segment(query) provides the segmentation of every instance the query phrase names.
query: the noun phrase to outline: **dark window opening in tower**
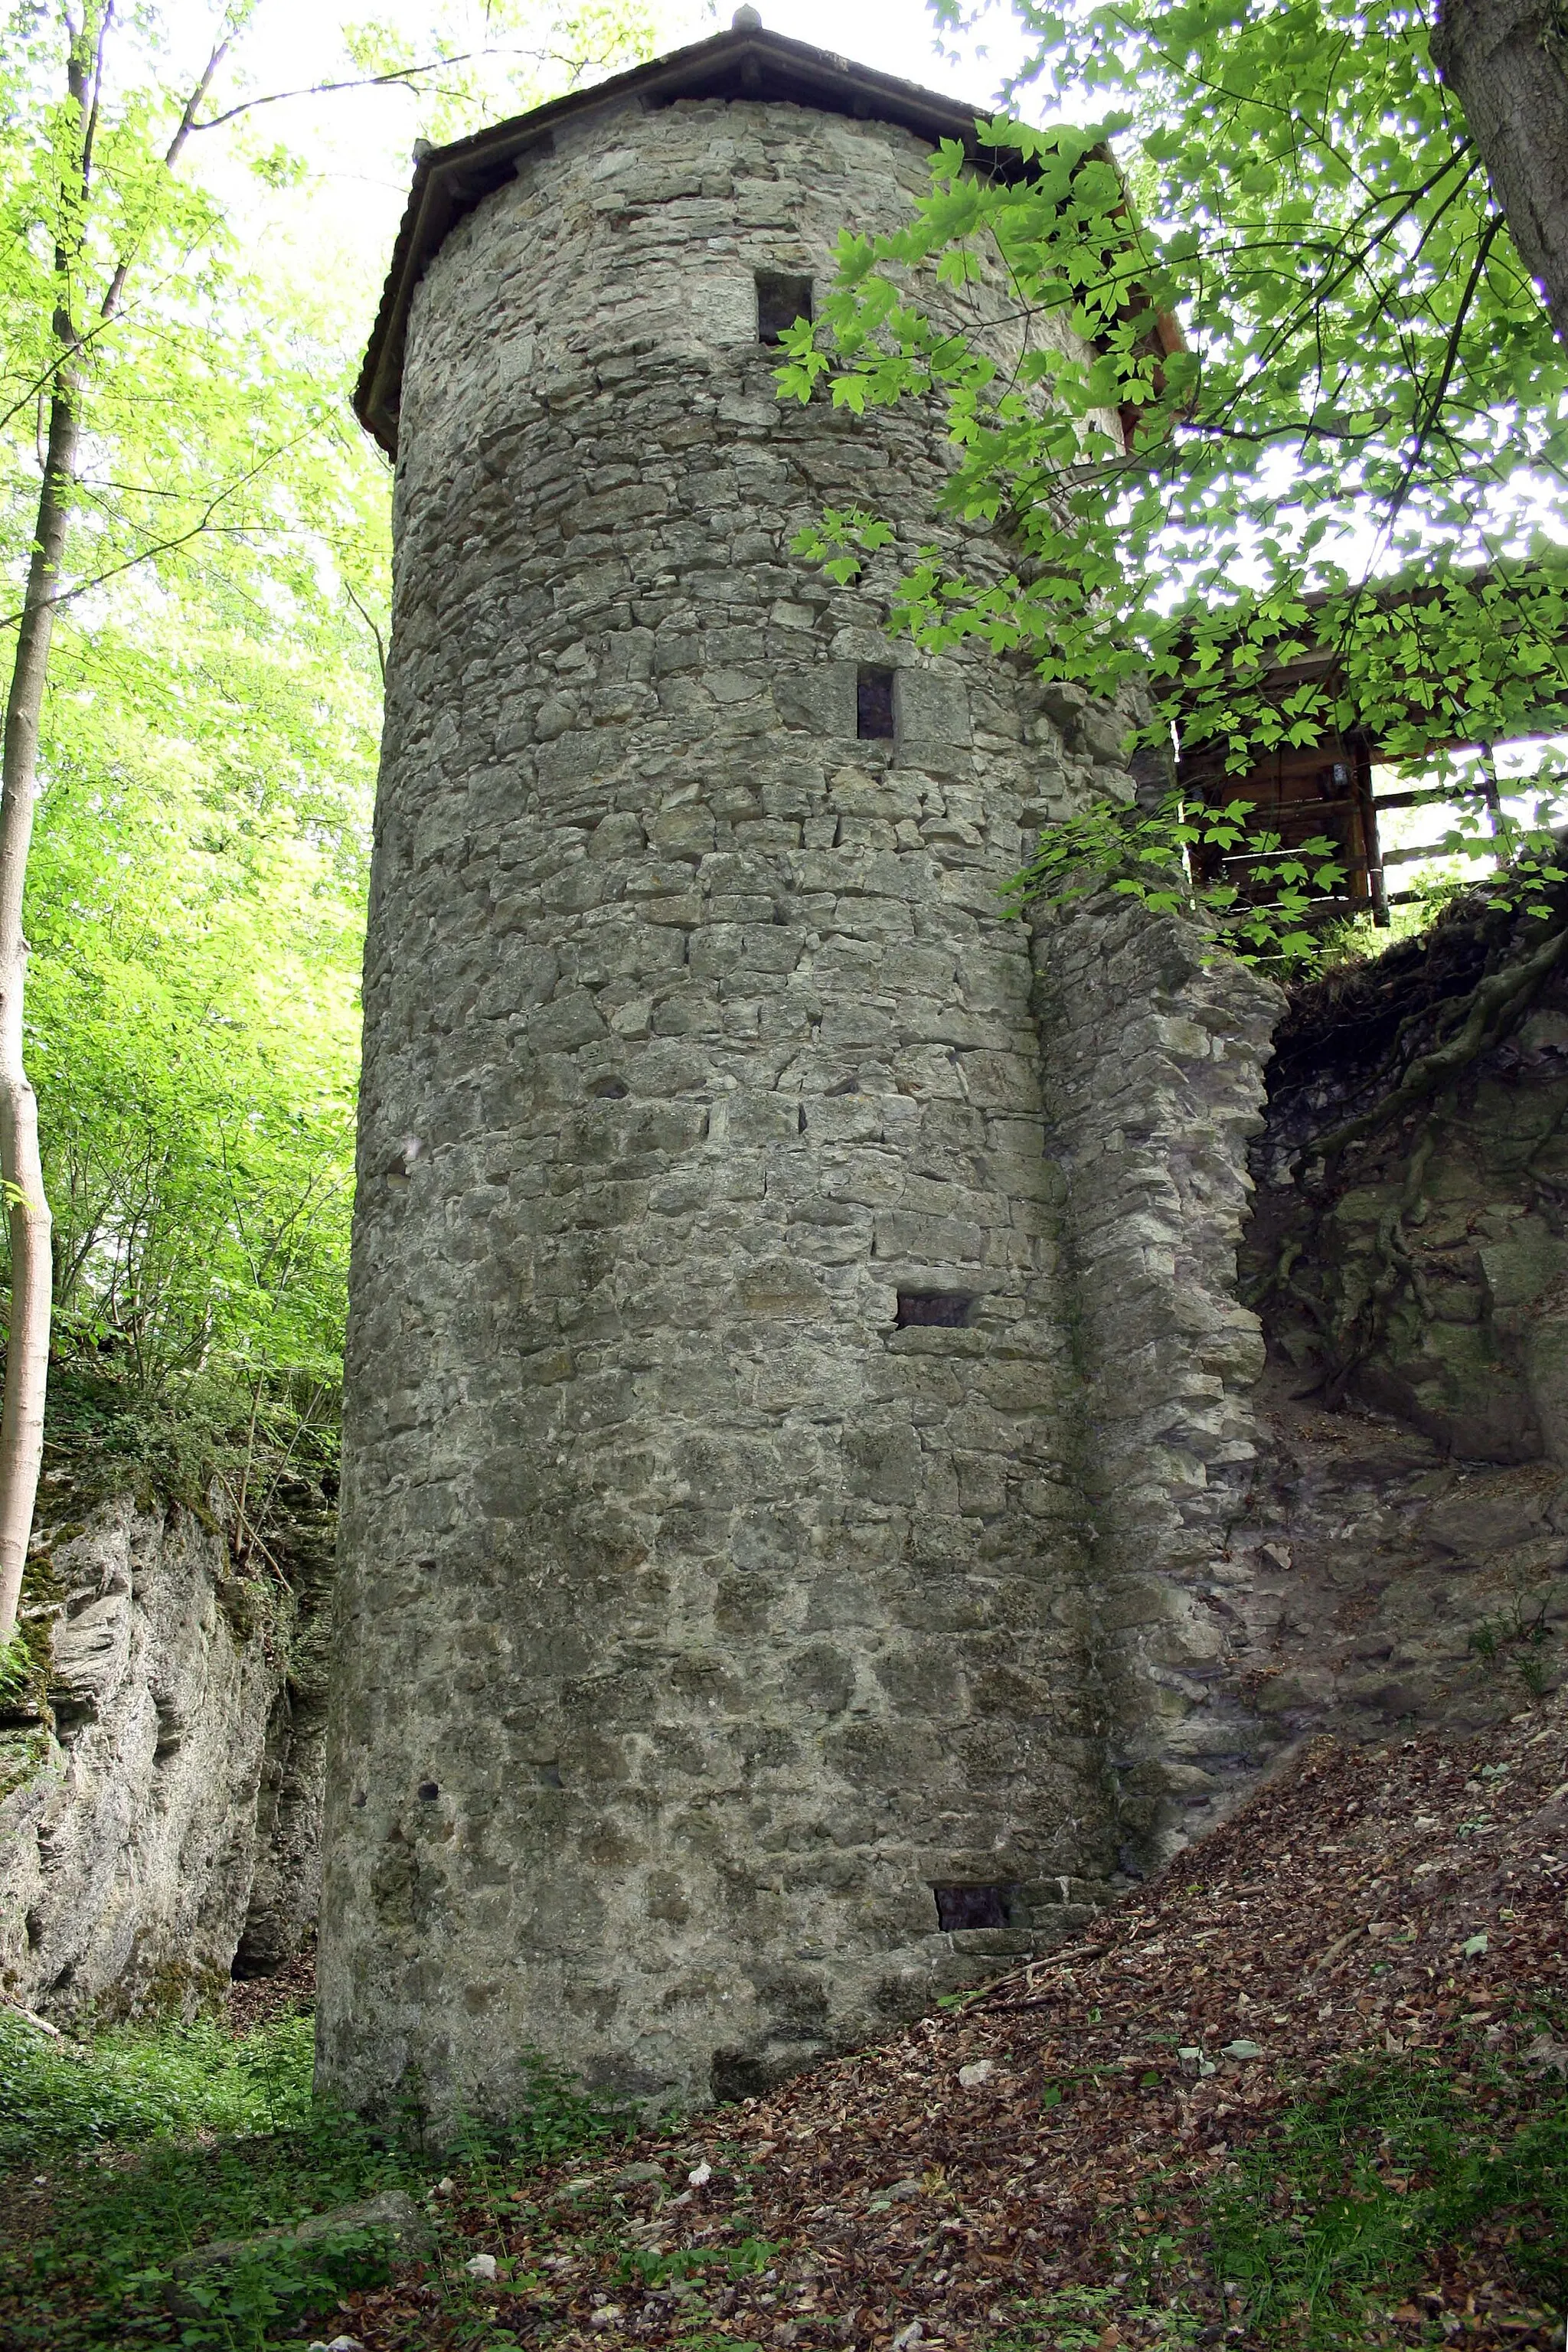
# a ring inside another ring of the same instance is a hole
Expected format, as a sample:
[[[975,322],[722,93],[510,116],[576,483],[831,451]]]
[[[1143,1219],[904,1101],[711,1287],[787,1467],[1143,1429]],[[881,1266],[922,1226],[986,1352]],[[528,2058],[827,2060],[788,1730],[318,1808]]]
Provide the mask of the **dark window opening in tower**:
[[[897,1324],[899,1328],[921,1327],[961,1329],[968,1325],[973,1305],[973,1297],[967,1294],[913,1291],[900,1291],[897,1303]]]
[[[858,671],[857,690],[857,734],[860,740],[891,740],[895,733],[894,707],[894,670],[888,667],[861,666]]]
[[[940,1929],[944,1932],[974,1928],[1005,1928],[1009,1924],[1010,1901],[1016,1890],[1007,1885],[983,1885],[933,1886]]]
[[[810,278],[763,272],[756,273],[759,342],[770,346],[780,346],[785,332],[799,321],[811,322],[813,316],[813,282]]]

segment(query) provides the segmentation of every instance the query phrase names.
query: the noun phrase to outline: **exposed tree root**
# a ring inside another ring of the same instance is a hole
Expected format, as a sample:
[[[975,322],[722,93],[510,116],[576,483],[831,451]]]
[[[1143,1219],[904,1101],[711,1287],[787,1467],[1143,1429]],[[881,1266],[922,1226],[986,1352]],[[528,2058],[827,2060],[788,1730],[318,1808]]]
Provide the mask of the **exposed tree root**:
[[[1311,1144],[1310,1155],[1331,1170],[1349,1145],[1388,1126],[1454,1080],[1491,1044],[1507,1018],[1517,1017],[1568,950],[1568,927],[1554,931],[1534,953],[1518,961],[1506,963],[1482,979],[1472,992],[1464,1022],[1454,1037],[1415,1059],[1388,1097]]]

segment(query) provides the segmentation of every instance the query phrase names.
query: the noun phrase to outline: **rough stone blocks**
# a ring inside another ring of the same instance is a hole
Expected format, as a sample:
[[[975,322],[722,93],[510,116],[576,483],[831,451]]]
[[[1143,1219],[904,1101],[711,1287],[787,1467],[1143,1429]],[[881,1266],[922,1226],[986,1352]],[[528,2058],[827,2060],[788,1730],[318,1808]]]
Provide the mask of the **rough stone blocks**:
[[[1074,1916],[1110,1849],[1073,1455],[1077,1384],[1058,1229],[1062,1182],[1047,1152],[1028,934],[1000,903],[1046,793],[1111,788],[1114,764],[1063,744],[1028,674],[890,642],[870,593],[836,587],[789,552],[822,504],[861,499],[925,537],[946,465],[939,417],[905,408],[867,423],[780,403],[755,313],[758,270],[826,277],[840,226],[892,227],[926,184],[929,152],[905,130],[784,105],[710,100],[579,120],[452,232],[419,287],[408,328],[396,495],[396,601],[375,850],[345,1449],[341,1654],[321,1955],[322,2076],[349,2098],[502,2107],[521,2091],[531,2045],[595,2084],[647,2098],[730,2095],[875,2032]],[[893,736],[859,736],[856,677],[862,664],[894,667]],[[990,1926],[944,1927],[937,1889],[984,1889]]]

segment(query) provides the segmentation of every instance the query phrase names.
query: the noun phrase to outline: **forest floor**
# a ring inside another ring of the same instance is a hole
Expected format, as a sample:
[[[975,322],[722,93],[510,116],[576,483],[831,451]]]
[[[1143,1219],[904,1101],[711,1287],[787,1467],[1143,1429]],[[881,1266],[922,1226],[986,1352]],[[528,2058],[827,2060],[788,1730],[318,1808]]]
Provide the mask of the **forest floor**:
[[[691,2352],[856,2345],[872,2352],[1107,2352],[1135,2346],[1563,2347],[1568,2276],[1568,1694],[1485,1734],[1350,1750],[1318,1742],[1223,1828],[1062,1950],[768,2096],[637,2134],[556,2094],[521,2140],[479,2141],[437,2158],[321,2112],[117,2147],[112,2121],[90,2155],[67,2146],[6,2198],[0,2252],[0,2343],[17,2347],[184,2343],[247,2351],[312,2339],[391,2352],[458,2347],[671,2346]],[[280,2280],[176,2324],[161,2300],[175,2244],[122,2221],[141,2180],[182,2211],[180,2244],[395,2183],[435,2216],[436,2252],[388,2278],[342,2268],[301,2304]],[[282,2052],[304,2053],[303,2018],[258,2023],[234,2049]],[[268,2193],[213,2203],[218,2177],[233,2167]],[[123,2245],[112,2279],[102,2264],[106,2241]],[[266,2094],[266,2057],[246,2063]]]

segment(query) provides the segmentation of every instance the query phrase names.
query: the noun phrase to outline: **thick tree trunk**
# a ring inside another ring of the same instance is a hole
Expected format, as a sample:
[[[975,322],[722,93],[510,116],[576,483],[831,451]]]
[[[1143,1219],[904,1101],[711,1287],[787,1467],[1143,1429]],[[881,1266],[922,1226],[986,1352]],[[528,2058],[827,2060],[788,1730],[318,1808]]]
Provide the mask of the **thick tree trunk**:
[[[0,785],[0,1173],[6,1182],[12,1280],[3,1402],[0,1405],[0,1641],[7,1639],[15,1625],[41,1464],[52,1289],[51,1220],[43,1183],[36,1099],[26,1071],[23,1045],[24,997],[27,947],[23,927],[23,900],[36,799],[37,742],[59,573],[74,478],[79,430],[73,383],[62,368],[51,399],[48,446],[26,589],[6,708]]]
[[[1458,100],[1487,169],[1494,195],[1527,268],[1545,290],[1550,315],[1559,338],[1568,343],[1568,12],[1559,0],[1441,0],[1431,44],[1434,62]]]

